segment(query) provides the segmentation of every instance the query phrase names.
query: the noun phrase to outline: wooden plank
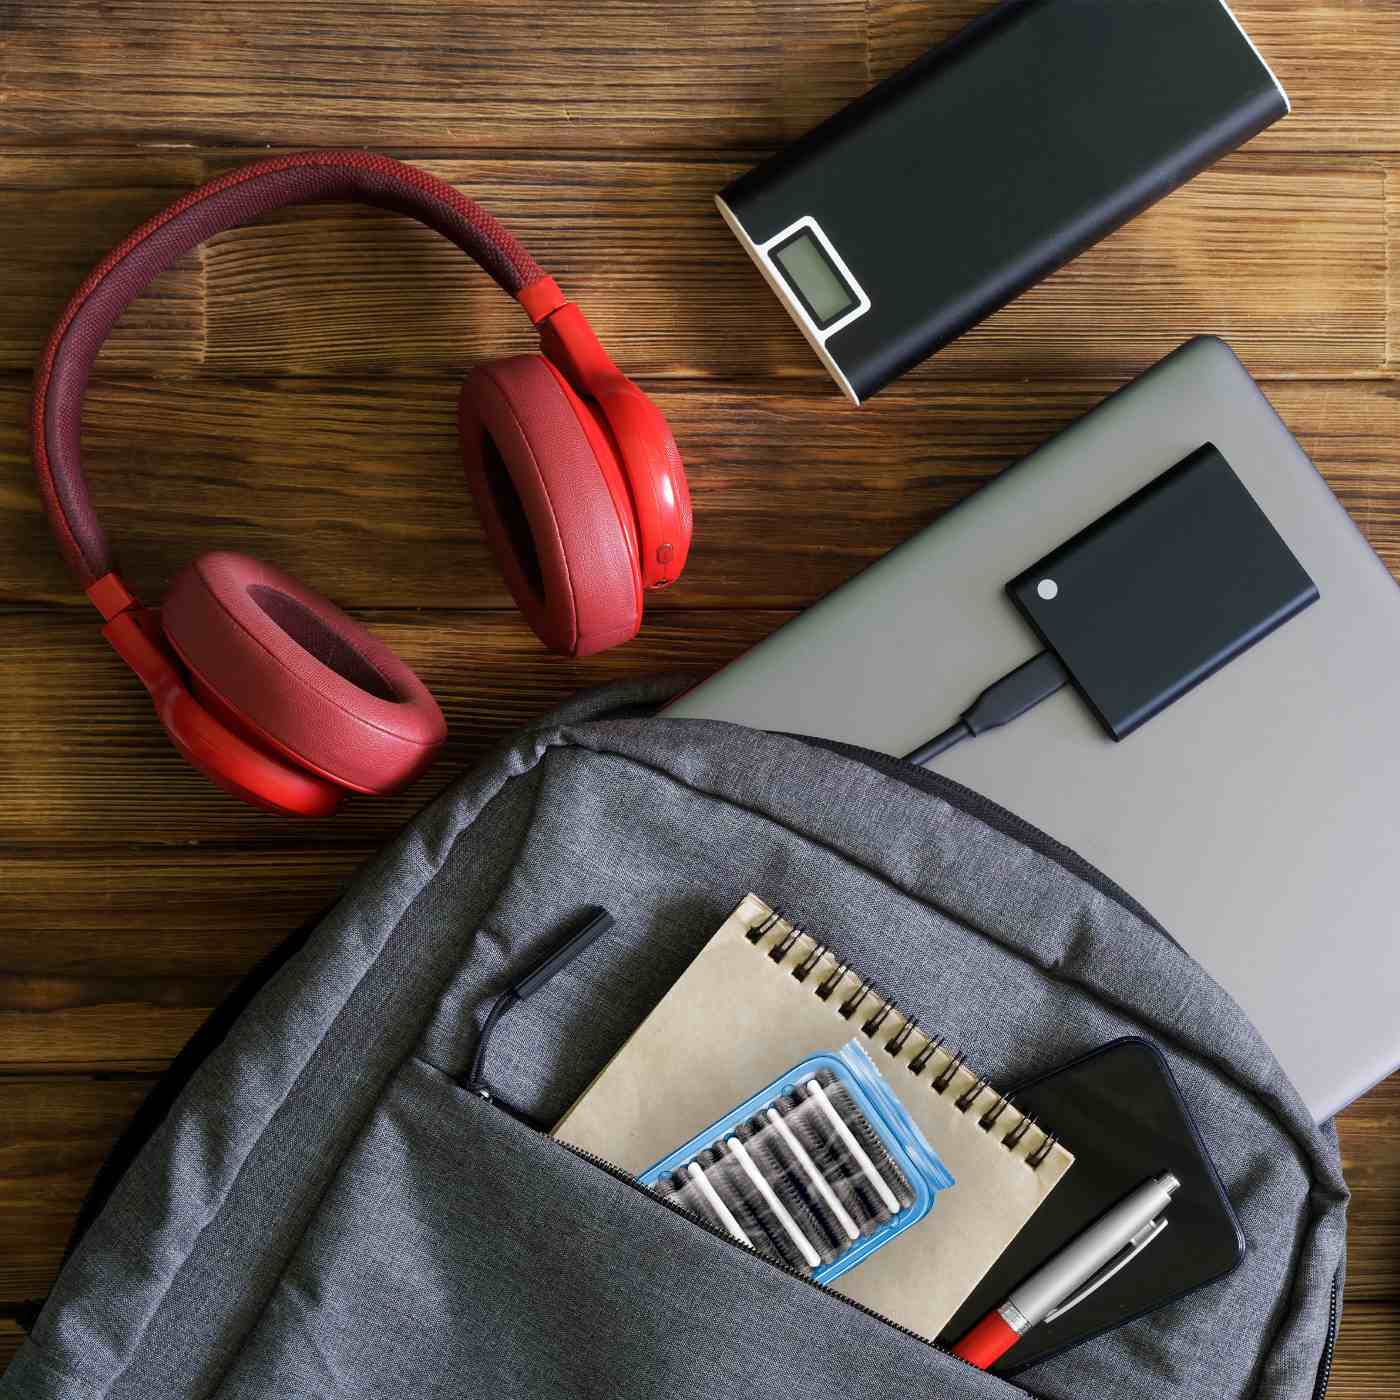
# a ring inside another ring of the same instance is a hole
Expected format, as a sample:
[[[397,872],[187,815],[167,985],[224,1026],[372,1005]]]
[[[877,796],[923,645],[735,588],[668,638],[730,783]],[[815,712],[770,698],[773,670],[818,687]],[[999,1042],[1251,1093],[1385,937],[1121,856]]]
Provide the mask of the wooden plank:
[[[351,800],[333,823],[321,826],[291,823],[234,801],[189,768],[169,744],[137,684],[82,614],[0,613],[0,655],[5,656],[5,675],[23,677],[23,685],[6,686],[6,723],[0,731],[0,770],[6,774],[7,798],[0,810],[0,847],[40,852],[57,847],[149,844],[176,848],[237,841],[274,847],[293,843],[344,842],[358,851],[383,842],[486,747],[584,687],[615,679],[687,669],[701,675],[719,666],[785,621],[791,613],[756,610],[724,613],[666,612],[647,625],[642,638],[627,648],[573,663],[546,653],[512,614],[442,614],[421,618],[368,616],[375,631],[412,665],[434,692],[446,713],[451,735],[439,763],[407,791],[387,800]],[[159,927],[159,908],[151,908],[149,929]]]
[[[11,1304],[44,1297],[56,1275],[74,1218],[98,1168],[148,1092],[150,1079],[35,1076],[0,1079],[5,1107],[5,1131],[0,1140],[0,1237],[6,1244],[0,1252],[0,1301]]]
[[[1226,333],[1260,373],[1375,373],[1386,356],[1385,174],[1373,162],[1241,155],[1207,173],[958,341],[903,382],[913,388],[955,378],[1111,376],[1144,367],[1194,332]],[[636,376],[803,380],[830,392],[824,372],[713,209],[712,196],[743,164],[684,161],[432,159],[426,166],[479,198],[508,222],[584,308],[618,362]],[[205,342],[206,368],[228,374],[394,373],[459,375],[484,359],[535,348],[521,312],[441,238],[410,220],[332,204],[280,214],[217,238],[205,249],[206,325],[197,306],[180,304],[187,359]],[[95,226],[70,216],[75,200],[92,201],[93,157],[53,155],[79,190],[26,194],[7,213],[12,238],[46,266],[38,273],[0,271],[0,290],[13,283],[20,299],[0,312],[0,366],[25,367],[86,261],[95,262],[141,212],[160,202],[143,186]],[[159,360],[159,342],[137,324],[133,356],[178,370],[181,356]],[[150,161],[101,163],[113,183],[150,179]],[[70,230],[50,253],[46,235],[57,210]],[[230,160],[210,160],[206,174],[230,168]]]
[[[1230,6],[1289,94],[1293,105],[1292,114],[1255,139],[1251,149],[1286,151],[1394,151],[1400,148],[1400,34],[1391,5],[1365,0],[1230,0]],[[872,79],[878,81],[901,68],[991,6],[984,0],[872,0],[870,26],[870,65]]]
[[[788,142],[990,6],[987,0],[871,0],[869,21],[861,0],[727,0],[702,6],[611,3],[550,7],[547,25],[525,0],[382,7],[365,0],[311,0],[293,10],[262,0],[211,7],[139,0],[95,6],[31,0],[7,23],[7,100],[0,112],[0,142],[22,146],[66,140],[109,146],[127,142],[228,145],[264,143],[271,133],[288,145],[391,145],[405,149],[766,150]],[[1235,10],[1293,98],[1294,114],[1258,139],[1265,148],[1284,150],[1400,150],[1400,43],[1388,6],[1368,0],[1236,0]]]
[[[460,471],[453,387],[438,381],[362,380],[213,383],[203,381],[98,383],[90,404],[87,460],[93,491],[131,584],[151,602],[160,600],[174,572],[206,549],[234,549],[273,561],[350,608],[507,608],[511,602],[485,545]],[[649,601],[653,616],[700,607],[791,607],[808,605],[1094,405],[1119,382],[928,386],[923,392],[897,391],[861,412],[828,395],[661,389],[656,393],[688,464],[697,515],[696,544],[683,582]],[[1268,386],[1271,396],[1383,559],[1400,571],[1400,397],[1384,381],[1276,382]],[[0,383],[0,602],[82,602],[47,531],[29,475],[24,381]],[[99,646],[94,632],[80,654]]]
[[[20,979],[36,979],[33,1007],[47,998],[45,979],[57,990],[62,984],[127,979],[127,989],[156,988],[168,980],[225,982],[239,978],[283,938],[331,904],[373,846],[330,842],[301,830],[303,842],[272,849],[193,844],[140,849],[75,850],[56,857],[47,851],[11,849],[5,853],[0,878],[0,963],[12,989]],[[155,1004],[173,999],[163,994],[145,998]]]
[[[1365,0],[1311,0],[1302,6],[1292,0],[1232,0],[1232,8],[1266,57],[1292,100],[1293,113],[1257,139],[1261,149],[1385,151],[1400,150],[1400,28],[1396,27],[1394,7]]]
[[[56,1070],[99,1065],[121,1071],[154,1072],[169,1062],[234,986],[231,981],[219,979],[190,979],[183,985],[168,984],[163,989],[183,999],[178,1006],[162,1006],[146,1000],[156,989],[154,984],[136,979],[116,979],[111,984],[95,988],[73,981],[53,981],[44,990],[47,998],[35,1005],[31,1000],[38,988],[0,976],[0,1070]]]
[[[0,162],[0,287],[0,365],[28,368],[37,357],[62,309],[95,263],[134,228],[203,178],[204,162],[192,156],[134,156],[113,163],[56,153],[44,156],[6,155]],[[204,253],[198,249],[158,277],[122,318],[102,352],[100,363],[105,370],[179,370],[199,365],[204,351]]]
[[[1270,401],[1312,459],[1367,540],[1395,576],[1400,580],[1400,402],[1393,382],[1317,384],[1274,382],[1265,386]]]
[[[369,0],[305,0],[292,8],[271,0],[235,0],[212,7],[175,0],[117,0],[99,5],[30,0],[6,17],[5,104],[0,110],[0,140],[16,146],[70,141],[103,146],[149,143],[391,146],[403,149],[548,148],[586,151],[763,148],[783,144],[866,88],[865,0],[728,0],[640,5],[624,0],[543,8],[526,0],[484,0],[426,5],[385,5]]]
[[[1348,1235],[1347,1301],[1400,1301],[1400,1253],[1395,1246],[1400,1239],[1400,1074],[1395,1074],[1350,1107],[1338,1119],[1345,1177],[1352,1191]]]
[[[1326,1400],[1393,1400],[1400,1395],[1400,1308],[1393,1304],[1354,1304],[1348,1301],[1343,1312],[1331,1379],[1326,1394]]]
[[[1388,294],[1387,315],[1387,365],[1393,369],[1400,368],[1400,286],[1396,283],[1400,275],[1400,166],[1391,166],[1386,173],[1387,245],[1390,273],[1387,279]]]
[[[9,853],[0,864],[0,1068],[106,1064],[132,1069],[161,1068],[241,977],[289,934],[330,906],[369,849],[318,843],[305,849],[255,850],[207,848],[79,853],[58,859],[46,854]]]

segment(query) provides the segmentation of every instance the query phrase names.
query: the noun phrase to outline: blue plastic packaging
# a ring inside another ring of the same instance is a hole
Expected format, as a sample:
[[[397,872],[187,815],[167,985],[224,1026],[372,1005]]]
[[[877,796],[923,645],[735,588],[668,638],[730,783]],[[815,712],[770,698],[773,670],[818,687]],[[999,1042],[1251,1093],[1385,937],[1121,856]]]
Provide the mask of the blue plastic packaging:
[[[859,1042],[853,1039],[839,1053],[811,1055],[641,1174],[638,1180],[726,1229],[743,1242],[828,1284],[924,1218],[940,1192],[955,1181]]]

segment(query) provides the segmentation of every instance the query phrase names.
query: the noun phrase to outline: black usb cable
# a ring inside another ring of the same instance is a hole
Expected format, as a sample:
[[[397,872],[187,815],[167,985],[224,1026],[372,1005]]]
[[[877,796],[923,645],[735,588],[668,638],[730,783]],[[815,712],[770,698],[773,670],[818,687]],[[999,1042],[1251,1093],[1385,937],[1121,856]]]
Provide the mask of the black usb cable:
[[[1013,721],[1064,687],[1070,678],[1055,654],[1045,650],[987,688],[963,714],[958,722],[906,756],[907,762],[924,764],[964,740]]]

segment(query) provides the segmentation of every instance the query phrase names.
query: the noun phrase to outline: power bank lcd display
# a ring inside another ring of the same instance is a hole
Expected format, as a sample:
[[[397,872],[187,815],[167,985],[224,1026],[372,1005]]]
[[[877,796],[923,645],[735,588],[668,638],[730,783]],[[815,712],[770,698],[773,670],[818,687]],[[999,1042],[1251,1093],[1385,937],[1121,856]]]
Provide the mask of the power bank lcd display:
[[[856,299],[842,280],[812,234],[805,231],[790,238],[774,250],[774,256],[793,291],[805,304],[808,311],[820,326],[825,327],[856,306]]]

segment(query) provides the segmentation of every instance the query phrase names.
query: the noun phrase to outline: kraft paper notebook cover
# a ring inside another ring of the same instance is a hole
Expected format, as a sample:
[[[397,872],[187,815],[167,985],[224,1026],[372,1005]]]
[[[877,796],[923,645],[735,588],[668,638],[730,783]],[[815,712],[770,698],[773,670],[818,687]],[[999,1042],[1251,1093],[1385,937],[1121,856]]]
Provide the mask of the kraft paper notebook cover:
[[[837,1049],[858,1037],[957,1181],[941,1194],[929,1216],[830,1286],[835,1290],[932,1340],[1072,1165],[1070,1152],[1006,1103],[968,1067],[909,1021],[835,954],[749,895],[555,1128],[555,1137],[639,1174],[810,1054]],[[859,1006],[847,1019],[840,1010],[863,990]]]

